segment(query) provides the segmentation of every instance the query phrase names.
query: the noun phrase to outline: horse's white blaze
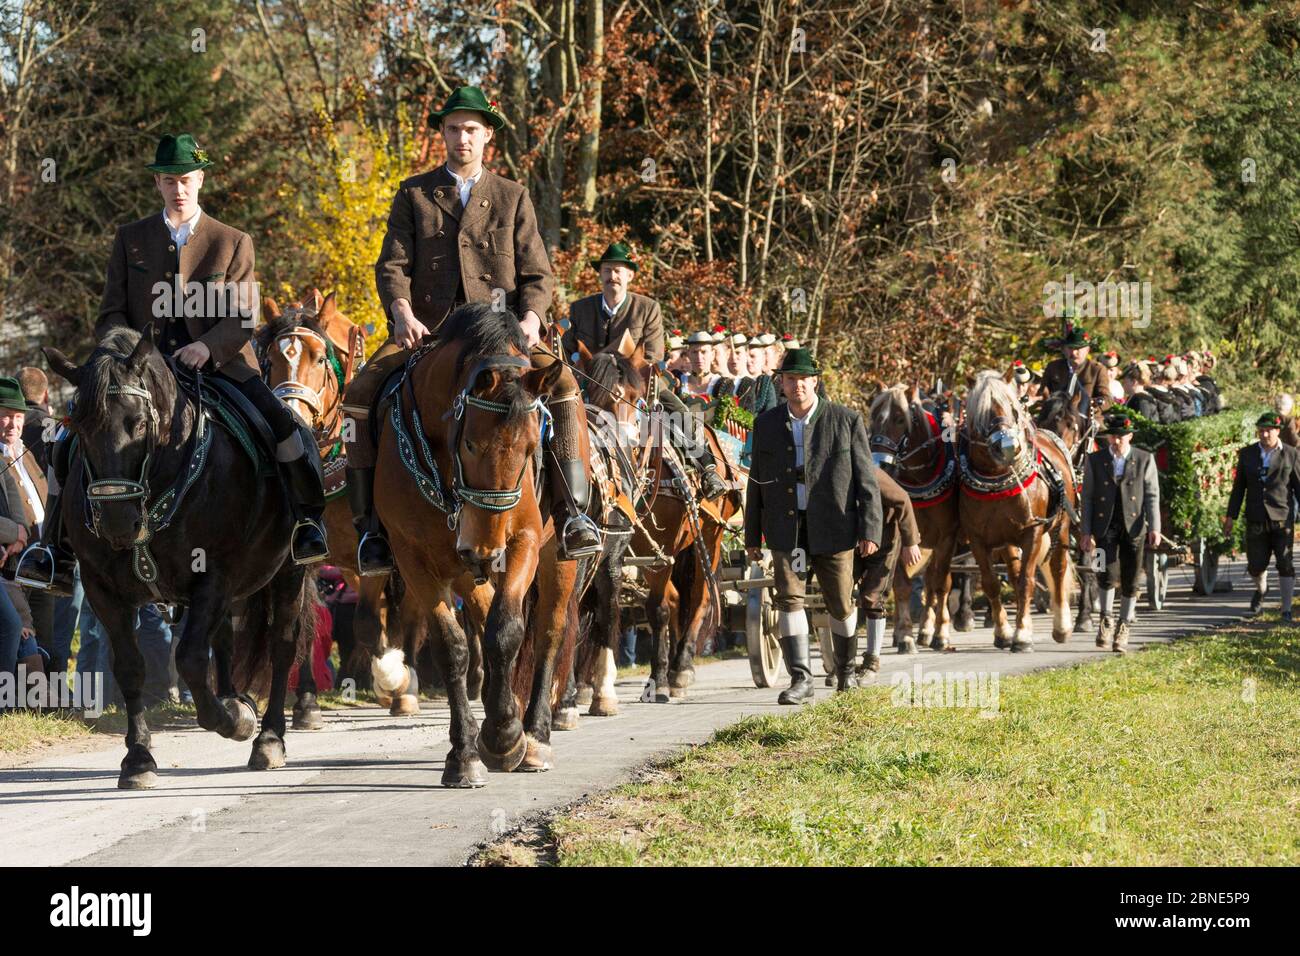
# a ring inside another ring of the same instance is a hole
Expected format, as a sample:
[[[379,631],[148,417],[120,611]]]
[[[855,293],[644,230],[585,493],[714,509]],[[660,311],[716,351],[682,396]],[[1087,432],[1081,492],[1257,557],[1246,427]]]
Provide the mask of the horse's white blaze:
[[[285,336],[278,340],[279,347],[288,364],[288,381],[299,384],[303,384],[298,377],[303,351],[302,343],[294,336]],[[310,425],[314,416],[313,411],[305,401],[289,396],[285,401],[302,421]],[[295,406],[301,406],[301,413]]]
[[[403,652],[400,648],[389,648],[382,656],[372,660],[372,676],[376,689],[390,695],[403,686],[407,678]]]

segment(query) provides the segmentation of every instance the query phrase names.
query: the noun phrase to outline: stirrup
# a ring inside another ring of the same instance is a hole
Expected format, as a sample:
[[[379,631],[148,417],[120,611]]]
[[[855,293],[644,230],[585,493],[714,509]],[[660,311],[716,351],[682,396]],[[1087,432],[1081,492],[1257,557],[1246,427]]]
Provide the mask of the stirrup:
[[[51,548],[39,541],[25,549],[20,557],[15,573],[15,582],[20,585],[40,590],[47,590],[53,586],[56,567],[55,557]],[[40,576],[34,577],[24,571],[33,572]]]
[[[580,513],[571,516],[567,519],[562,530],[560,544],[561,550],[565,556],[571,559],[576,559],[600,553],[603,547],[601,540],[601,534],[597,525],[588,515]],[[594,537],[594,543],[570,547],[568,543],[571,532],[575,532],[580,529],[589,530]]]
[[[296,522],[291,533],[291,555],[293,562],[297,565],[308,565],[323,561],[328,555],[328,546],[324,530],[320,523],[308,518],[302,518]],[[299,554],[296,547],[298,533],[301,528],[311,528],[319,534],[321,541],[321,549]]]
[[[367,531],[362,534],[358,544],[356,556],[359,576],[386,576],[394,571],[391,553],[391,549],[384,535],[376,532]],[[379,542],[388,560],[363,562],[362,554],[368,543],[374,544]]]

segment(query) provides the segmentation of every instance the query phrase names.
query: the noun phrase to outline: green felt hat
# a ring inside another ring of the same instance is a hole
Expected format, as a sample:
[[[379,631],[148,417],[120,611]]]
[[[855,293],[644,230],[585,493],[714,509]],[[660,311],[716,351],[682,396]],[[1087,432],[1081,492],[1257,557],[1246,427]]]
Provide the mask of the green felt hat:
[[[1255,428],[1268,428],[1281,429],[1283,425],[1282,417],[1278,414],[1274,412],[1268,412],[1261,415],[1255,424]]]
[[[1101,434],[1104,435],[1115,435],[1120,436],[1133,433],[1133,422],[1128,416],[1120,414],[1108,416],[1105,420],[1105,427]]]
[[[446,116],[457,110],[475,111],[483,114],[494,129],[499,130],[505,126],[505,120],[497,109],[495,101],[489,102],[480,88],[472,86],[462,86],[455,89],[445,103],[441,110],[431,112],[429,116],[429,125],[436,129],[440,129]]]
[[[19,381],[12,377],[0,377],[0,408],[23,412],[27,412],[27,405]]]
[[[147,165],[147,169],[160,174],[184,174],[195,170],[204,169],[212,165],[207,153],[196,145],[194,138],[191,134],[184,133],[177,135],[166,135],[160,141],[157,148],[154,163]]]
[[[625,243],[616,242],[609,245],[603,255],[598,259],[590,260],[592,267],[598,271],[603,263],[608,262],[627,266],[635,273],[638,269],[637,263],[630,258],[630,249]]]
[[[784,354],[779,371],[783,373],[806,375],[820,375],[821,371],[812,355],[811,350],[804,348],[789,348]]]

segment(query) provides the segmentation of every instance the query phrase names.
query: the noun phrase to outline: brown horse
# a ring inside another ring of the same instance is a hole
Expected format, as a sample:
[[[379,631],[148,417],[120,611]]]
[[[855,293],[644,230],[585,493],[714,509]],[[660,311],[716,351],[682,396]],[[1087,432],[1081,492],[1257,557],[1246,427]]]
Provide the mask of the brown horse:
[[[724,463],[733,490],[717,501],[700,500],[695,475],[668,441],[668,428],[685,428],[660,409],[647,415],[654,369],[644,358],[644,351],[625,335],[621,343],[593,355],[579,342],[579,367],[586,385],[588,402],[613,420],[613,430],[625,444],[625,457],[638,474],[639,493],[630,508],[633,527],[630,554],[655,560],[642,568],[648,593],[646,611],[653,638],[651,678],[657,703],[685,697],[694,677],[693,658],[716,629],[721,617],[721,597],[717,583],[724,530],[740,509],[740,468],[729,461],[711,428],[702,429],[716,461]],[[596,674],[593,704],[612,699],[616,630],[603,635],[605,666]]]
[[[939,423],[921,403],[919,388],[900,385],[880,391],[870,405],[870,448],[878,464],[909,494],[920,534],[925,578],[925,617],[921,627],[921,643],[942,652],[951,642],[948,596],[951,586],[950,568],[959,536],[956,457],[951,439],[944,436]],[[911,633],[910,606],[910,580],[901,565],[894,577],[895,619],[894,638],[900,653],[917,653],[917,641]]]
[[[532,370],[525,337],[514,314],[477,303],[459,307],[441,326],[435,339],[412,352],[401,383],[385,410],[375,477],[375,505],[388,533],[407,595],[429,619],[433,654],[448,688],[451,745],[442,778],[444,786],[467,787],[486,784],[485,770],[548,770],[551,764],[550,732],[558,666],[567,675],[560,650],[572,648],[576,562],[558,560],[553,526],[544,518],[535,488],[544,396],[548,395],[562,365]],[[481,729],[470,709],[466,686],[468,644],[455,612],[456,595],[464,599],[467,615],[481,627],[486,676]],[[517,659],[534,662],[526,672],[515,673]]]
[[[1037,567],[1048,560],[1047,582],[1051,598],[1054,641],[1063,642],[1069,638],[1070,520],[1076,506],[1077,492],[1068,451],[1052,433],[1037,429],[1024,408],[997,372],[980,372],[969,396],[959,450],[960,483],[959,520],[980,569],[983,590],[993,612],[995,646],[1016,651],[1033,651],[1031,604]],[[1011,635],[1000,597],[1000,584],[992,565],[993,553],[1002,550],[1016,594],[1017,611],[1015,632]]]
[[[311,288],[302,299],[281,309],[272,298],[264,299],[263,313],[267,321],[253,337],[265,382],[313,430],[325,469],[327,502],[323,518],[330,546],[330,563],[340,568],[348,585],[359,594],[354,627],[356,638],[353,663],[370,668],[376,695],[395,717],[419,712],[416,671],[404,661],[414,661],[428,631],[417,614],[400,614],[400,603],[393,598],[401,591],[400,583],[389,576],[359,577],[355,556],[358,540],[344,485],[346,462],[342,438],[347,423],[342,408],[343,392],[364,357],[364,331],[337,309],[334,292],[326,296]],[[476,697],[482,667],[471,664],[471,698]]]

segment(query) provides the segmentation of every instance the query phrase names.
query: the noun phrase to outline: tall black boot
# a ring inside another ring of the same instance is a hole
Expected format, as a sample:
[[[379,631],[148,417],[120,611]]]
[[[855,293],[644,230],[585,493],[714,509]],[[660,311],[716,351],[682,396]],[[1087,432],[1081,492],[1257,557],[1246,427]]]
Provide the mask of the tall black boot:
[[[291,554],[295,564],[310,564],[325,560],[329,551],[324,528],[321,520],[325,503],[323,481],[323,470],[315,440],[306,426],[298,425],[298,436],[303,452],[292,460],[280,463],[295,521],[291,542]]]
[[[46,505],[45,519],[40,540],[29,545],[20,557],[15,570],[14,580],[21,585],[48,591],[57,596],[71,596],[73,592],[76,560],[64,540],[60,492],[48,498]]]
[[[373,501],[374,468],[354,468],[349,466],[346,470],[346,479],[349,504],[353,515],[353,522],[360,538],[357,550],[358,573],[363,576],[387,575],[394,570],[394,559],[381,524],[374,512]]]
[[[807,633],[790,637],[781,637],[780,642],[786,666],[792,677],[792,682],[789,688],[781,692],[778,698],[778,704],[800,704],[813,698],[814,690],[809,655],[809,639]]]
[[[857,636],[848,637],[833,633],[832,642],[836,660],[836,692],[844,692],[857,686],[854,669],[856,661],[857,645]]]
[[[553,456],[552,489],[559,505],[555,514],[558,521],[562,515],[564,520],[559,537],[562,558],[573,559],[600,553],[602,547],[601,535],[595,523],[585,512],[590,500],[590,489],[584,463],[577,459],[560,459]]]
[[[689,440],[683,435],[678,436],[681,440],[681,449],[685,458],[698,473],[701,485],[701,495],[706,501],[720,497],[728,492],[729,488],[718,473],[716,459],[705,437],[701,425],[699,440]]]

